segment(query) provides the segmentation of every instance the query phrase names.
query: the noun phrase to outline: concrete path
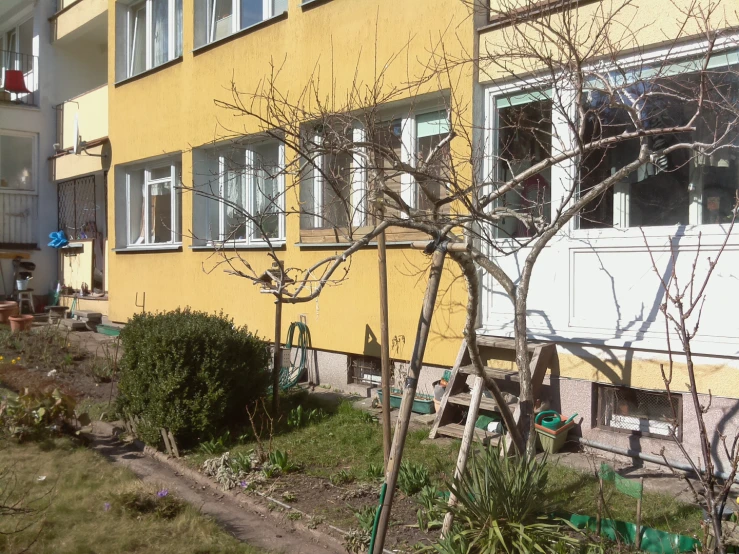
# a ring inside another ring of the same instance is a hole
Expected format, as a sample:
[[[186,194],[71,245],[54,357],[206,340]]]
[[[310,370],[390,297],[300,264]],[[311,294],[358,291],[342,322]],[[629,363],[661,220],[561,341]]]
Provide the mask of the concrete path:
[[[332,538],[317,532],[298,529],[293,523],[256,506],[252,501],[239,502],[232,494],[214,493],[212,489],[188,478],[131,445],[123,443],[111,437],[106,426],[96,424],[93,432],[90,436],[92,449],[107,457],[113,464],[129,468],[143,481],[167,489],[205,514],[215,519],[221,526],[238,539],[251,545],[268,551],[295,554],[344,554],[345,550]]]

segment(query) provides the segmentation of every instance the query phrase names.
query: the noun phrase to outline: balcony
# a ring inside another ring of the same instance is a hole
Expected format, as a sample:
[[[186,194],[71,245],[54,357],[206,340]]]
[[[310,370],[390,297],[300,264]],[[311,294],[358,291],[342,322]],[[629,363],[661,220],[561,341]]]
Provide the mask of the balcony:
[[[105,44],[107,40],[107,12],[108,4],[107,0],[59,0],[57,13],[50,18],[52,25],[52,40],[56,42],[80,39]]]
[[[38,86],[38,57],[36,56],[9,51],[0,50],[0,103],[6,103],[29,106],[37,106],[39,101]]]
[[[72,98],[58,106],[58,115],[57,124],[58,134],[57,141],[59,145],[54,166],[55,180],[60,180],[91,173],[101,170],[101,160],[100,156],[107,141],[108,129],[108,85],[104,85]],[[78,134],[83,148],[77,155],[72,155]]]

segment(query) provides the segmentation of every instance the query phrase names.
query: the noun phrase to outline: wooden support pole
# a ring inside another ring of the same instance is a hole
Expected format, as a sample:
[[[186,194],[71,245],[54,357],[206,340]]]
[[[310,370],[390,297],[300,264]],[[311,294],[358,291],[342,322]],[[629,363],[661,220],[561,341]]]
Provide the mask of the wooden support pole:
[[[275,330],[274,343],[273,364],[272,385],[273,389],[272,394],[272,401],[273,417],[277,417],[279,406],[279,389],[282,357],[281,344],[281,332],[282,304],[281,297],[278,295],[275,302]]]
[[[470,449],[474,439],[475,427],[478,416],[480,403],[482,398],[484,383],[482,378],[478,376],[474,381],[469,408],[461,445],[459,452],[454,475],[455,480],[462,478],[465,470]],[[453,521],[452,511],[448,511],[445,516],[442,528],[442,538],[450,531]],[[449,507],[456,505],[457,501],[456,496],[451,491],[448,502]]]
[[[381,343],[381,369],[383,441],[384,457],[384,471],[388,472],[388,467],[392,437],[391,436],[390,377],[389,330],[389,318],[387,272],[386,245],[385,230],[378,235],[378,258],[379,280]]]
[[[641,527],[642,507],[643,489],[644,477],[640,477],[640,495],[637,500],[636,517],[636,531],[635,544],[636,550],[640,550],[641,546]]]
[[[416,340],[410,363],[409,374],[404,383],[402,400],[392,444],[386,479],[386,494],[381,508],[374,545],[374,554],[383,554],[384,546],[402,456],[410,420],[411,413],[430,328],[431,321],[441,278],[446,252],[446,246],[445,242],[438,242],[433,251],[430,273],[417,330]]]
[[[597,504],[596,525],[596,536],[600,537],[601,529],[603,505],[603,478],[599,473],[599,479],[598,500]]]

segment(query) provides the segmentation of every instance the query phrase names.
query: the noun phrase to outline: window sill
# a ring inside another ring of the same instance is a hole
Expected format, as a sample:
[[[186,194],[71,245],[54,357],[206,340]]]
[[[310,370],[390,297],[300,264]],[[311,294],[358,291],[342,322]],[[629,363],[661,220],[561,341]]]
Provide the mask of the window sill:
[[[513,10],[511,16],[488,14],[488,24],[477,28],[478,33],[490,31],[502,28],[517,23],[545,15],[588,4],[597,0],[581,0],[576,4],[568,0],[542,0],[529,6]]]
[[[285,11],[284,12],[262,21],[258,22],[227,36],[210,43],[198,47],[192,50],[193,55],[196,56],[209,50],[264,28],[280,21],[286,20],[289,12]]]
[[[162,244],[160,245],[132,246],[121,248],[114,248],[113,251],[118,254],[153,253],[162,252],[182,252],[182,244]]]
[[[326,247],[347,246],[353,242],[344,237],[346,229],[341,230],[325,229],[317,229],[311,230],[301,229],[300,234],[300,242],[296,243],[301,247]],[[412,242],[422,240],[430,240],[429,236],[424,233],[419,231],[396,227],[390,227],[386,232],[386,240],[388,245],[408,245]],[[371,231],[372,227],[362,227],[354,229],[354,240],[359,240],[365,235]],[[376,240],[369,243],[376,244]]]
[[[158,72],[178,64],[183,61],[183,56],[180,56],[174,59],[130,77],[127,77],[114,83],[114,87],[118,87],[130,83]]]
[[[245,244],[231,244],[218,246],[210,245],[195,245],[188,247],[193,251],[205,251],[234,250],[256,250],[261,251],[270,250],[270,247],[266,244]],[[272,248],[278,250],[284,250],[286,246],[285,241],[274,241],[272,244]]]
[[[302,0],[301,5],[301,9],[304,11],[317,7],[332,0]]]

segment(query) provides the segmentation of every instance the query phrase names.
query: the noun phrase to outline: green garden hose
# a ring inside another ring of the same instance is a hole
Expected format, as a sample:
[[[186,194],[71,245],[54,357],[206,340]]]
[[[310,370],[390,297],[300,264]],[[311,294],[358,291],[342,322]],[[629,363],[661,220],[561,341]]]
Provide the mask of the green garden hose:
[[[375,541],[380,517],[381,514],[387,488],[387,484],[388,483],[384,482],[381,488],[380,494],[379,505],[375,515],[369,548],[368,550],[368,554],[373,554]]]
[[[297,384],[307,367],[308,354],[308,350],[311,346],[311,341],[309,329],[303,322],[292,322],[288,330],[285,348],[289,350],[296,346],[300,350],[298,358],[295,363],[290,362],[288,366],[281,367],[280,374],[280,389],[287,390],[293,387]],[[297,342],[294,343],[296,330],[298,331]]]

